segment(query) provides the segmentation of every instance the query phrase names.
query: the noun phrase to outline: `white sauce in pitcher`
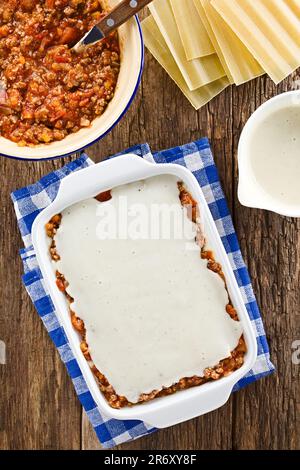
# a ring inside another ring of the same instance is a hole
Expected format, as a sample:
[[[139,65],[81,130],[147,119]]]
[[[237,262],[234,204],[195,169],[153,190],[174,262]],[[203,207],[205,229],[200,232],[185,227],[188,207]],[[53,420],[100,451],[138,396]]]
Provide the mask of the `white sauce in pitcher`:
[[[300,202],[300,106],[295,105],[278,110],[265,118],[257,127],[250,143],[249,153],[251,166],[256,179],[263,189],[273,197],[279,201],[287,204],[299,206]]]
[[[137,402],[140,394],[170,386],[184,377],[202,376],[205,368],[216,365],[220,360],[226,358],[237,345],[242,333],[241,323],[232,320],[225,309],[229,299],[221,278],[206,267],[208,262],[200,258],[199,247],[195,250],[187,249],[187,239],[183,237],[176,239],[100,240],[96,235],[99,218],[96,214],[99,205],[110,205],[117,209],[120,203],[119,196],[126,196],[128,207],[139,202],[149,209],[152,203],[175,204],[180,210],[175,212],[175,224],[180,224],[183,212],[179,199],[177,178],[168,175],[150,178],[144,181],[121,186],[112,190],[112,200],[102,203],[92,198],[76,204],[64,211],[60,228],[55,236],[56,248],[62,259],[54,265],[69,281],[68,293],[75,298],[72,308],[85,323],[87,334],[86,338],[94,364],[107,378],[118,394],[124,396],[133,403]],[[188,221],[192,230],[194,224]]]

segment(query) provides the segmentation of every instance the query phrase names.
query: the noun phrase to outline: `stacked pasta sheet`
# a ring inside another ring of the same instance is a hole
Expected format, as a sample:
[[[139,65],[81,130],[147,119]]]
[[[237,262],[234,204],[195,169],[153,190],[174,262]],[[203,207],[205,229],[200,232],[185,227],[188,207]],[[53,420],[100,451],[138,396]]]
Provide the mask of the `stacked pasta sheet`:
[[[144,20],[142,25],[146,47],[177,84],[194,107],[198,109],[231,84],[240,85],[267,72],[273,80],[277,84],[300,66],[300,0],[154,0],[149,7],[151,15]]]

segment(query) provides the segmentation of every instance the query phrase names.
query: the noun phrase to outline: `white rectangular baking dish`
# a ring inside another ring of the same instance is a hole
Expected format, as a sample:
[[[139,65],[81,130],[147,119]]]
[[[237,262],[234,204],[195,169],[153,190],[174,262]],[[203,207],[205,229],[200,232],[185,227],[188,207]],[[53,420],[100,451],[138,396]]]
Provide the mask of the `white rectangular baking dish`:
[[[61,181],[60,186],[56,199],[45,209],[36,218],[32,228],[32,238],[33,244],[44,280],[56,309],[58,318],[65,331],[67,337],[91,393],[100,410],[108,417],[124,420],[134,419],[141,420],[149,425],[159,428],[163,428],[182,422],[209,412],[225,404],[229,397],[233,387],[253,366],[257,356],[257,345],[255,335],[230,263],[205,199],[197,181],[191,172],[184,167],[174,164],[156,164],[150,163],[135,155],[123,155],[83,169],[68,176]],[[217,261],[221,263],[226,279],[229,293],[243,327],[247,350],[244,366],[227,377],[192,388],[178,392],[173,395],[162,397],[141,405],[119,409],[114,409],[109,406],[101,392],[93,375],[80,349],[80,338],[72,326],[68,309],[68,305],[64,295],[56,287],[55,271],[48,251],[49,241],[45,231],[45,225],[53,215],[60,212],[69,206],[79,201],[94,196],[103,191],[125,184],[161,174],[169,174],[177,176],[179,180],[183,181],[199,204],[205,234],[209,242],[208,248],[213,250]]]

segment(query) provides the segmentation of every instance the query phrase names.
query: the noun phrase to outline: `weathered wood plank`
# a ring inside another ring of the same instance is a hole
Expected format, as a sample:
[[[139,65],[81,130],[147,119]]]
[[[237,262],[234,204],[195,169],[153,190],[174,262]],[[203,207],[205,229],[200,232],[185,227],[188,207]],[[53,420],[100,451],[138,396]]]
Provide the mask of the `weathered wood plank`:
[[[80,432],[81,410],[71,383],[56,351],[21,282],[22,269],[17,250],[22,246],[9,193],[14,189],[35,181],[44,174],[62,165],[63,161],[36,163],[9,160],[1,157],[0,162],[1,182],[0,191],[1,195],[0,256],[0,300],[0,339],[6,342],[7,350],[7,365],[0,365],[1,398],[0,403],[0,449],[80,449]]]
[[[300,296],[299,286],[300,280],[299,268],[300,230],[300,220],[286,218],[266,211],[243,208],[235,197],[234,215],[235,223],[243,254],[248,265],[254,288],[261,310],[270,344],[272,357],[277,369],[276,374],[249,387],[244,391],[234,395],[234,414],[233,444],[236,449],[295,449],[300,447],[300,439],[297,430],[299,423],[299,395],[300,367],[292,364],[292,342],[300,338],[300,318],[299,314]],[[240,132],[245,122],[259,105],[274,95],[294,88],[295,80],[300,77],[298,72],[277,87],[266,77],[248,84],[236,90],[233,96],[233,130],[235,166],[234,177],[234,192],[237,188],[237,158],[236,151]]]

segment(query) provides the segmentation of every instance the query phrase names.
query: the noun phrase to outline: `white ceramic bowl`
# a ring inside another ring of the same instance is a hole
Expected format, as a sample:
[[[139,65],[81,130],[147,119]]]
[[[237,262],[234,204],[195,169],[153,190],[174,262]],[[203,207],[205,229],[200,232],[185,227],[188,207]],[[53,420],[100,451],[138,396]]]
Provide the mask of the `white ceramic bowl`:
[[[121,52],[121,64],[119,76],[114,97],[103,114],[94,120],[91,127],[82,129],[76,133],[69,135],[61,141],[57,141],[46,145],[45,144],[32,147],[20,147],[15,143],[0,136],[0,154],[4,156],[20,159],[28,159],[32,160],[53,158],[65,156],[83,149],[104,137],[119,121],[128,110],[137,91],[141,78],[144,61],[144,47],[142,34],[140,25],[137,15],[118,29],[119,33]],[[120,1],[118,0],[109,0],[107,3],[112,6]]]
[[[257,345],[255,336],[243,299],[228,258],[211,214],[198,182],[190,171],[181,166],[174,164],[157,164],[149,163],[133,154],[114,158],[89,167],[69,175],[61,181],[59,192],[54,202],[41,212],[35,220],[32,229],[32,238],[33,244],[45,283],[55,307],[58,318],[64,329],[72,350],[92,395],[100,410],[108,417],[124,420],[137,419],[158,428],[164,428],[209,412],[223,405],[228,399],[233,387],[253,366],[257,356]],[[232,374],[217,381],[213,381],[200,386],[178,392],[172,395],[155,399],[145,404],[119,409],[114,409],[110,407],[101,392],[94,376],[80,349],[80,338],[72,326],[67,302],[64,294],[57,289],[56,285],[55,270],[49,254],[49,241],[45,231],[45,225],[53,215],[60,212],[69,206],[81,200],[92,197],[101,192],[129,182],[137,181],[160,174],[169,174],[177,176],[179,180],[183,180],[199,204],[205,233],[209,242],[209,247],[214,251],[217,260],[221,263],[226,279],[230,297],[237,311],[243,327],[247,350],[243,366]]]

